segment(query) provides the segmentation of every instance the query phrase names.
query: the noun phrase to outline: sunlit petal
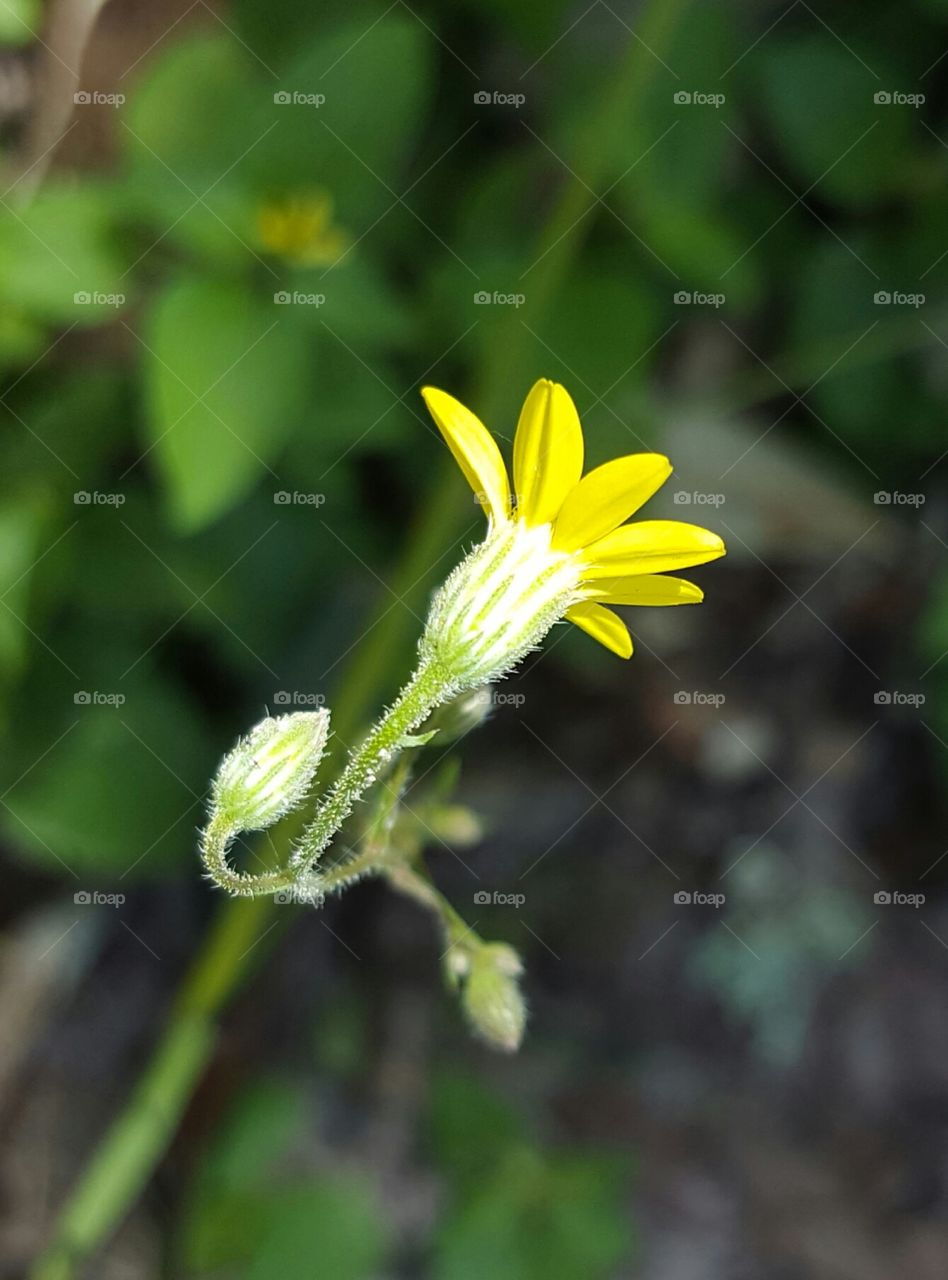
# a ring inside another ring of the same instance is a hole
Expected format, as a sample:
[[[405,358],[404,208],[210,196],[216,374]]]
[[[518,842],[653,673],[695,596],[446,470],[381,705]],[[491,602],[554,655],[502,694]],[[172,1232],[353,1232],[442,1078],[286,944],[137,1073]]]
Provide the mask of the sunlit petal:
[[[623,658],[631,657],[633,650],[632,638],[625,624],[613,611],[595,603],[583,602],[574,605],[566,611],[565,617],[614,653]]]
[[[622,457],[606,463],[589,473],[569,492],[555,521],[553,544],[559,550],[579,550],[612,531],[651,498],[672,472],[672,468],[667,458],[660,454],[645,453]]]
[[[664,575],[643,575],[600,579],[590,582],[587,587],[587,598],[613,604],[658,606],[697,603],[703,599],[704,593],[699,587],[687,580]]]
[[[579,482],[582,472],[584,453],[583,435],[577,410],[565,387],[542,378],[533,386],[524,403],[518,423],[513,450],[513,475],[518,514],[530,525],[550,523],[557,515],[567,494]]]
[[[585,579],[610,578],[636,574],[658,573],[700,565],[724,555],[726,550],[723,541],[717,534],[698,526],[679,521],[655,520],[622,525],[584,549],[583,556],[587,564],[584,574]]]
[[[510,508],[509,484],[505,464],[495,440],[476,416],[456,399],[443,391],[430,387],[421,389],[426,404],[454,457],[479,501],[493,519],[502,520],[508,516]]]

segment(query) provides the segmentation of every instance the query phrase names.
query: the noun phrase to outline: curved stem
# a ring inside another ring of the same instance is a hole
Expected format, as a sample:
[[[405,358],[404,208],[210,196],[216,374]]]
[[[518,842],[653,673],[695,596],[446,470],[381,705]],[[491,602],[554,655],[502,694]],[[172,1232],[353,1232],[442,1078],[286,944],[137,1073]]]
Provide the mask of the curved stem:
[[[295,878],[292,872],[285,867],[254,874],[236,871],[230,864],[228,854],[234,837],[238,834],[219,813],[211,818],[202,835],[201,847],[202,858],[209,877],[221,888],[232,896],[251,898],[268,895],[291,889]]]

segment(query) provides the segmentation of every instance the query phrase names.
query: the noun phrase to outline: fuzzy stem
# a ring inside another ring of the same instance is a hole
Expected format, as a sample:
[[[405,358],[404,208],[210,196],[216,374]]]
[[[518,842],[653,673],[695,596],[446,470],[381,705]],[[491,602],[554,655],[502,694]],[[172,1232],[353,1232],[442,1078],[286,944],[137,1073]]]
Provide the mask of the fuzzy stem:
[[[432,661],[422,661],[394,703],[376,723],[362,743],[354,752],[324,802],[320,804],[313,820],[304,832],[290,860],[290,866],[295,882],[299,883],[306,877],[361,797],[400,748],[404,738],[423,723],[433,709],[456,692],[455,683]]]
[[[228,851],[234,836],[238,834],[222,815],[216,814],[209,822],[202,836],[201,851],[205,869],[212,880],[221,888],[235,897],[256,897],[292,889],[295,877],[288,869],[276,869],[257,874],[252,874],[235,871],[228,862]]]

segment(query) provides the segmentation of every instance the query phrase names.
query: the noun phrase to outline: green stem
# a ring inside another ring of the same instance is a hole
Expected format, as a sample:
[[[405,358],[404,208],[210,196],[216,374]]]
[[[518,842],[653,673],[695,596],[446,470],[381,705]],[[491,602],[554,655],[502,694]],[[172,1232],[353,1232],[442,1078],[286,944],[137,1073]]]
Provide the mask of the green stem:
[[[205,868],[208,874],[221,889],[233,896],[251,898],[273,894],[293,888],[294,875],[286,867],[253,874],[235,871],[230,864],[228,854],[233,839],[238,833],[221,814],[217,814],[210,819],[202,835],[201,850]]]
[[[397,861],[381,869],[390,885],[399,892],[425,907],[438,918],[449,948],[459,948],[473,951],[484,944],[481,939],[433,884],[425,871],[402,861]]]
[[[267,898],[232,904],[218,916],[171,1013],[168,1028],[152,1060],[122,1112],[99,1147],[60,1216],[54,1240],[32,1271],[32,1280],[69,1280],[78,1265],[112,1232],[141,1191],[164,1152],[195,1084],[210,1058],[215,1043],[217,1015],[251,965],[260,960],[269,941],[265,924],[273,908]]]
[[[313,820],[307,828],[291,858],[290,864],[297,883],[306,876],[351,812],[356,802],[379,776],[386,765],[399,750],[404,738],[424,722],[434,708],[452,692],[451,680],[432,664],[422,662],[390,708],[379,719],[362,743],[352,754],[325,801],[320,804]]]
[[[392,831],[404,791],[411,773],[414,751],[408,750],[401,754],[390,778],[383,780],[381,792],[365,830],[360,833],[358,851],[342,855],[321,874],[320,889],[325,894],[339,892],[368,874],[377,874],[385,870],[387,862],[393,855],[392,842]]]

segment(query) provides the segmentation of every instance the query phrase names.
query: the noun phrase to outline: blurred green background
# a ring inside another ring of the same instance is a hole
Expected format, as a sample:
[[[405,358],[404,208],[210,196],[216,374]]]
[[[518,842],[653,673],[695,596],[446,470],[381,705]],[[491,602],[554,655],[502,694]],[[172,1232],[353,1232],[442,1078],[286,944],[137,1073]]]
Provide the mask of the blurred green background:
[[[945,3],[546,3],[309,6],[293,0],[91,6],[10,0],[0,9],[0,378],[0,736],[0,824],[5,882],[0,1000],[12,1042],[0,1062],[11,1227],[0,1233],[3,1266],[13,1276],[46,1240],[56,1208],[139,1071],[217,905],[194,854],[208,776],[233,738],[269,710],[343,704],[354,732],[400,685],[429,591],[477,537],[480,514],[423,411],[418,387],[432,381],[466,400],[509,445],[520,401],[537,376],[564,381],[582,413],[590,464],[641,448],[668,451],[678,472],[647,513],[696,520],[724,534],[730,558],[696,573],[709,598],[702,610],[630,618],[637,654],[626,668],[578,635],[561,635],[507,687],[516,694],[465,746],[456,798],[479,813],[486,835],[475,848],[438,840],[431,869],[467,918],[475,890],[527,892],[524,910],[492,904],[479,926],[522,950],[534,1015],[522,1055],[501,1062],[470,1040],[440,978],[438,936],[418,910],[369,884],[266,941],[182,1126],[140,1205],[96,1261],[96,1276],[473,1280],[944,1275],[948,1178],[936,1151],[948,1116],[944,819],[948,605],[946,490]],[[821,1230],[806,1227],[814,1185],[828,1204]],[[727,891],[724,912],[673,896]]]

